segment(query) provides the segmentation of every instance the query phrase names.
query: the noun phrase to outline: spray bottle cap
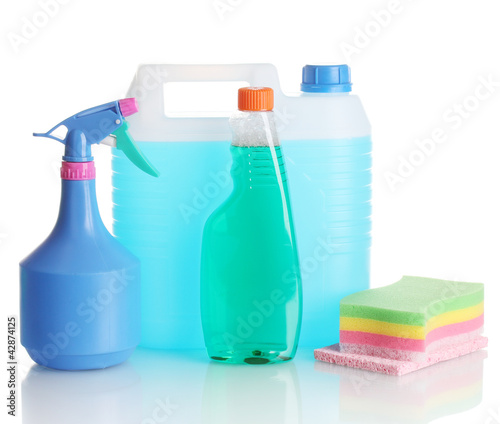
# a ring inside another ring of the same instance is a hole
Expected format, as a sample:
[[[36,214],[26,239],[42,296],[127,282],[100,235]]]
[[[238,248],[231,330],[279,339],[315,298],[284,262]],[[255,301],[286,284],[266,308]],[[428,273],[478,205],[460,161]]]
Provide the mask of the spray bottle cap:
[[[274,93],[272,89],[268,87],[243,87],[238,90],[238,109],[242,111],[272,111],[274,106]]]
[[[51,138],[65,144],[65,154],[62,159],[67,162],[89,162],[94,160],[91,154],[91,144],[98,144],[110,135],[116,139],[116,148],[123,151],[126,156],[139,168],[150,175],[159,177],[158,171],[143,154],[131,136],[128,130],[128,124],[124,118],[138,112],[137,101],[133,98],[128,98],[115,101],[91,108],[76,114],[59,123],[46,133],[33,133],[34,136]],[[67,132],[63,139],[53,136],[53,132],[61,127],[66,128]]]

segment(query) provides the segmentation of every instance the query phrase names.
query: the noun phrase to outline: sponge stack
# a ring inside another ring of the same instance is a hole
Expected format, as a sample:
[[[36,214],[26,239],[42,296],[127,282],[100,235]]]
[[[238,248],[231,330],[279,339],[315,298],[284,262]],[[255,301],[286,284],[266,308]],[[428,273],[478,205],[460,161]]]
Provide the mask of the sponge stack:
[[[483,284],[458,282],[426,278],[405,276],[398,282],[385,287],[358,292],[346,297],[341,301],[340,312],[340,348],[342,352],[369,355],[392,359],[421,362],[425,361],[428,354],[446,347],[469,341],[481,334],[484,322],[484,291]]]
[[[487,346],[487,338],[481,336],[484,322],[484,285],[479,283],[469,283],[418,277],[405,276],[398,282],[385,287],[357,292],[342,299],[340,306],[340,344],[315,350],[315,357],[320,360],[390,374],[401,375],[449,359],[469,353]]]

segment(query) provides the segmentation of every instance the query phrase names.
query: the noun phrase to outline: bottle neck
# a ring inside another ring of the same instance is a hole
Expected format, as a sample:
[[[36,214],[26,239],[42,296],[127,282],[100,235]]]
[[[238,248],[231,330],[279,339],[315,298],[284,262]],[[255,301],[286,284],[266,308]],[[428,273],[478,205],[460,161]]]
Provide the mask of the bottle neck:
[[[62,179],[62,188],[59,215],[56,225],[56,229],[70,233],[73,235],[88,235],[97,233],[108,232],[103,223],[99,213],[97,202],[95,186],[95,179],[77,180],[70,180]]]
[[[94,163],[93,161],[83,162],[71,162],[63,161],[61,169],[61,178],[64,180],[88,180],[95,179],[95,175],[96,176]]]
[[[307,92],[301,91],[300,94],[301,97],[335,97],[348,96],[350,93],[350,91],[346,92]]]
[[[243,147],[231,145],[231,151],[233,162],[231,173],[234,184],[235,191],[248,190],[277,186],[282,186],[286,180],[285,163],[280,146],[261,146]]]
[[[231,116],[229,122],[232,132],[232,145],[244,147],[269,146],[278,146],[280,145],[273,111],[238,111]]]

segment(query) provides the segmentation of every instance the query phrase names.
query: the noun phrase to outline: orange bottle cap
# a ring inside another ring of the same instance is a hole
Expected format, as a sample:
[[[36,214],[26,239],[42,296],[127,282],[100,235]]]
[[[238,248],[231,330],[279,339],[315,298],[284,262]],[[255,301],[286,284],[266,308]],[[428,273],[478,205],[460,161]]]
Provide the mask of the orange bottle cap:
[[[242,111],[272,111],[274,104],[274,93],[272,89],[268,87],[246,87],[238,89],[238,109]]]

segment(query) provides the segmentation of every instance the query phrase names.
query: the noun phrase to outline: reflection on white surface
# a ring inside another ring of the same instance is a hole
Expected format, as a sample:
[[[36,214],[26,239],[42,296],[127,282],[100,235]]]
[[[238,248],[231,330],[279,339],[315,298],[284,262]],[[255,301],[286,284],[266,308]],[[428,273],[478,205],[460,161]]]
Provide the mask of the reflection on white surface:
[[[154,424],[158,423],[179,424],[201,423],[201,407],[204,378],[209,363],[209,359],[204,351],[198,350],[185,351],[179,350],[165,351],[140,348],[135,352],[130,361],[141,376],[143,393],[141,399],[137,401],[142,403],[143,420],[139,424]]]
[[[437,418],[465,411],[479,404],[482,396],[483,360],[487,355],[486,351],[480,351],[400,377],[388,376],[315,361],[311,349],[301,349],[293,362],[262,366],[234,365],[218,363],[209,360],[204,351],[164,351],[139,349],[127,363],[104,370],[81,372],[54,371],[34,365],[22,384],[22,405],[23,423],[50,424],[68,423],[83,424],[147,424],[170,423],[195,424],[236,424],[255,423],[290,424],[323,422],[336,423],[426,423]]]
[[[251,424],[259,423],[286,424],[297,424],[302,422],[300,389],[296,369],[293,362],[261,366],[233,365],[213,362],[209,364],[205,380],[202,409],[203,424],[222,424],[226,423]]]
[[[83,372],[72,372],[52,370],[36,365],[31,368],[27,376],[22,383],[22,411],[24,424],[56,424],[63,423],[80,424],[139,423],[141,419],[141,407],[139,402],[141,391],[141,379],[129,362],[108,369]]]
[[[482,399],[483,361],[487,356],[487,351],[481,350],[468,355],[440,363],[406,375],[398,377],[349,368],[323,362],[315,362],[316,371],[340,375],[339,406],[339,418],[341,423],[412,423],[416,424],[427,423],[441,417],[466,411],[480,404]]]

